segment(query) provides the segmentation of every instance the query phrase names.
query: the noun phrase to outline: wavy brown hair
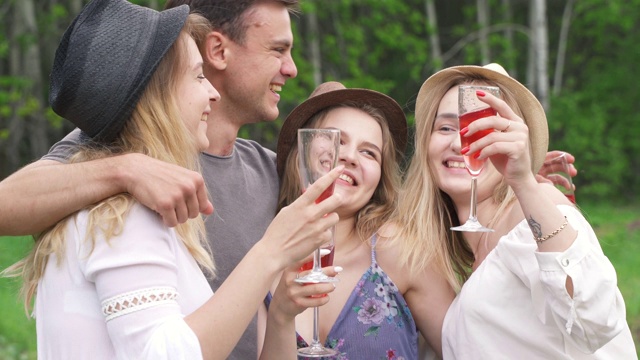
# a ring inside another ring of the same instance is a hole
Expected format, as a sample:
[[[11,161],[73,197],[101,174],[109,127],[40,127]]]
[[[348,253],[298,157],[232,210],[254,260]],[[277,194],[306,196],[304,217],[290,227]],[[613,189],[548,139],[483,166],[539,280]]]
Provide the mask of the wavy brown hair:
[[[382,130],[383,147],[382,152],[381,179],[370,200],[358,213],[356,217],[356,233],[362,241],[366,241],[389,219],[397,204],[397,191],[400,181],[399,161],[403,155],[396,151],[396,146],[390,132],[387,121],[382,112],[371,105],[353,102],[345,102],[318,112],[305,123],[301,128],[321,128],[329,112],[337,108],[348,107],[359,109],[373,118],[380,126]],[[288,205],[300,196],[302,190],[300,184],[297,160],[297,142],[294,142],[288,155],[281,154],[277,156],[287,156],[284,172],[281,181],[278,210]]]

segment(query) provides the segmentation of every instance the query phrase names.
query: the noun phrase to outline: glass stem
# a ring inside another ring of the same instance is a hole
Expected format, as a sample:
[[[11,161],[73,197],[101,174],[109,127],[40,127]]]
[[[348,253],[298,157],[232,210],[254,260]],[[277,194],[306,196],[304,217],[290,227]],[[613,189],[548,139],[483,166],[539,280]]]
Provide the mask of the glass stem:
[[[320,248],[318,248],[314,251],[313,260],[313,272],[320,272],[322,271],[321,266],[320,252]]]
[[[473,176],[475,177],[472,177],[471,190],[471,197],[470,210],[469,219],[477,222],[477,196],[476,192],[477,184],[477,177]]]
[[[319,308],[315,306],[314,310],[313,319],[313,338],[311,346],[321,346],[319,339]]]

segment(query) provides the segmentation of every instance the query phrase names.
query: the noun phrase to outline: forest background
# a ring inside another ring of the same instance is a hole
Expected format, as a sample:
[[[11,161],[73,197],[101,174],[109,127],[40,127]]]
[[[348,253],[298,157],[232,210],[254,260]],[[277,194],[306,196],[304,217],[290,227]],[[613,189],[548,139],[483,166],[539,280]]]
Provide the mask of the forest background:
[[[280,117],[276,122],[251,125],[241,129],[241,137],[255,139],[273,150],[283,118],[322,81],[339,80],[349,87],[366,87],[389,94],[403,106],[412,125],[416,93],[425,79],[439,69],[453,65],[500,62],[511,75],[529,87],[545,106],[549,121],[551,148],[566,150],[576,155],[580,174],[575,180],[581,198],[627,203],[637,201],[640,188],[640,157],[632,155],[640,153],[640,120],[640,88],[637,77],[640,60],[640,0],[301,0],[301,14],[293,16],[295,44],[294,56],[299,72],[298,77],[287,82],[281,94]],[[48,106],[48,79],[54,54],[62,33],[87,0],[0,0],[0,179],[46,153],[50,146],[72,129],[71,123],[60,118]],[[163,6],[164,0],[141,0],[133,2],[159,9]]]
[[[424,79],[440,69],[454,65],[499,63],[534,93],[545,107],[549,123],[551,149],[563,149],[575,155],[579,174],[575,179],[578,202],[594,214],[598,231],[610,231],[612,240],[606,246],[613,246],[623,259],[614,263],[618,271],[626,267],[637,269],[639,256],[632,249],[639,250],[640,208],[638,201],[640,184],[640,148],[640,88],[638,81],[640,56],[640,0],[301,0],[301,13],[292,17],[295,41],[294,56],[299,74],[283,87],[279,119],[274,122],[251,125],[241,129],[240,136],[256,140],[274,150],[282,119],[321,82],[338,79],[348,87],[372,88],[390,95],[402,105],[412,126],[416,95]],[[0,0],[0,180],[46,153],[49,147],[72,129],[71,123],[57,116],[48,105],[48,79],[54,54],[63,31],[88,0]],[[640,332],[640,278],[631,269],[618,277],[627,284],[623,290],[636,341]],[[165,0],[138,0],[132,2],[158,9],[162,8]]]

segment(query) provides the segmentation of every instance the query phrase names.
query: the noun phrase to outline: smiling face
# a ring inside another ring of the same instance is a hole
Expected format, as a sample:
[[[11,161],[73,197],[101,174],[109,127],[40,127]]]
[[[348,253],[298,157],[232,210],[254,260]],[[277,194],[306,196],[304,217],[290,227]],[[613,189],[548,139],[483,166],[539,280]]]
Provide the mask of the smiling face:
[[[274,120],[279,116],[278,104],[280,97],[279,93],[287,79],[297,77],[297,69],[291,55],[293,40],[289,12],[283,4],[275,2],[258,2],[243,14],[244,20],[248,25],[243,43],[240,44],[230,41],[226,54],[229,58],[227,62],[227,69],[223,72],[224,90],[223,96],[225,107],[242,113],[236,116],[241,122],[248,123]]]
[[[437,186],[446,193],[456,202],[460,201],[466,204],[469,200],[471,178],[465,166],[463,157],[460,152],[461,148],[459,133],[458,110],[458,86],[454,86],[445,93],[439,105],[428,145],[428,159],[431,170],[432,169]],[[478,179],[478,200],[485,198],[491,195],[491,188],[498,185],[500,178],[499,174],[493,167],[490,161],[486,161],[484,169]]]
[[[210,101],[216,101],[220,99],[220,95],[207,79],[203,76],[203,61],[199,50],[194,40],[190,37],[183,34],[183,39],[186,43],[186,47],[187,51],[185,55],[187,67],[179,79],[177,85],[177,95],[178,107],[187,128],[195,138],[199,150],[203,150],[207,148],[209,144],[206,134],[207,126],[207,116],[211,110]]]
[[[312,170],[320,174],[318,177],[329,172],[334,167],[335,149],[333,140],[329,134],[317,134],[313,139],[310,145],[310,149],[309,156],[311,160]]]
[[[326,115],[321,124],[320,128],[335,128],[341,130],[340,143],[339,164],[345,164],[344,172],[336,182],[335,191],[341,194],[344,200],[342,205],[338,212],[341,216],[354,215],[370,201],[381,179],[382,165],[383,137],[381,127],[375,119],[363,111],[358,109],[347,107],[341,107],[330,110]]]

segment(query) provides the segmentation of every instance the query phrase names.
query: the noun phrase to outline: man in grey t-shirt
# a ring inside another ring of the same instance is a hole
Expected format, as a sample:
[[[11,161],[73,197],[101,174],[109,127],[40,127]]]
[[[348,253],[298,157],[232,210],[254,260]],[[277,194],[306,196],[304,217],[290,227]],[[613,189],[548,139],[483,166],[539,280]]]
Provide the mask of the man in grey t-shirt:
[[[0,234],[32,234],[43,230],[84,206],[118,193],[129,192],[139,201],[159,213],[167,225],[174,226],[202,213],[208,215],[205,222],[217,269],[217,278],[211,282],[214,293],[246,253],[264,234],[275,214],[279,187],[274,153],[255,142],[237,138],[238,131],[245,124],[275,120],[278,116],[279,92],[287,80],[298,75],[291,53],[293,42],[289,13],[299,0],[168,0],[166,8],[186,4],[209,19],[214,29],[210,34],[203,49],[204,73],[221,95],[221,99],[212,103],[208,123],[209,148],[201,155],[202,175],[137,154],[132,154],[86,163],[61,165],[75,150],[78,142],[83,141],[79,131],[74,131],[52,148],[51,152],[40,160],[22,169],[0,183],[0,194],[9,194],[4,200],[17,204],[12,209],[0,208]],[[255,321],[248,327],[229,359],[256,359],[256,329]],[[215,211],[208,199],[205,184],[209,190]]]

